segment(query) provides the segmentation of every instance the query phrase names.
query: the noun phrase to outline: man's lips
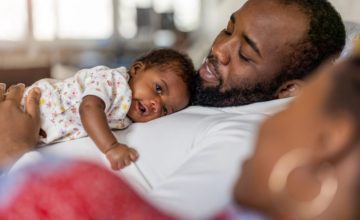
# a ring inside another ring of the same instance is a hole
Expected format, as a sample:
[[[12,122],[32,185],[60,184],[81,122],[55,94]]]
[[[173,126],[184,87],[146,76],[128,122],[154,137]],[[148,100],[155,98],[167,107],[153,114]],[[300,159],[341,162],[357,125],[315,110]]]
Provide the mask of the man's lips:
[[[209,63],[207,58],[204,63],[201,66],[199,70],[199,74],[205,84],[218,85],[219,81],[219,79],[214,67],[210,62]]]

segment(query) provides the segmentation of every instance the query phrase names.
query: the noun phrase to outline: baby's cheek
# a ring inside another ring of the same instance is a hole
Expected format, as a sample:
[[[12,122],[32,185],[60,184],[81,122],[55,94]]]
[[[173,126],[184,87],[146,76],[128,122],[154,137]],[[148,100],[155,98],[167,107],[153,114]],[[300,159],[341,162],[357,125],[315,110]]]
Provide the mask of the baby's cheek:
[[[135,106],[132,104],[131,104],[128,110],[127,114],[129,115],[129,114],[133,115],[135,111]]]

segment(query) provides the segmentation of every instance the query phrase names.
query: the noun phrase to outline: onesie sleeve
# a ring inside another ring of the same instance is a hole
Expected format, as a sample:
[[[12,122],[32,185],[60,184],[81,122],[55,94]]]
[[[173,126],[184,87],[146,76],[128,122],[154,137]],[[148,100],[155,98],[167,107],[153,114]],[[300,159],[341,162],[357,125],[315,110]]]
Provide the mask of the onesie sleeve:
[[[110,69],[104,66],[99,66],[88,70],[82,77],[84,82],[83,89],[84,87],[82,98],[86,96],[91,95],[96,96],[103,100],[105,104],[105,112],[107,115],[116,116],[121,118],[125,117],[129,109],[131,102],[131,90],[128,84],[129,77],[127,71],[125,67],[121,67],[116,69]]]

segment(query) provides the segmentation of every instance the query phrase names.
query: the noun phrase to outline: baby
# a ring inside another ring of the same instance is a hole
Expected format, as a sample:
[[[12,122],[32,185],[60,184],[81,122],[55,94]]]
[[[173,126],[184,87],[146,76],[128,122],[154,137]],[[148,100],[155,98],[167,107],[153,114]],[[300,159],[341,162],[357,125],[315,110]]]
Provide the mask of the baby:
[[[113,69],[103,66],[80,70],[72,77],[62,81],[53,79],[43,79],[33,84],[30,88],[35,86],[40,88],[42,92],[40,101],[41,121],[41,142],[47,143],[71,140],[89,135],[101,151],[105,154],[111,165],[112,169],[117,170],[122,168],[139,158],[136,150],[118,142],[110,129],[123,129],[133,122],[146,122],[178,111],[186,107],[189,103],[192,83],[195,73],[192,61],[185,55],[171,49],[158,49],[152,51],[136,60],[134,64],[128,69],[124,67]]]

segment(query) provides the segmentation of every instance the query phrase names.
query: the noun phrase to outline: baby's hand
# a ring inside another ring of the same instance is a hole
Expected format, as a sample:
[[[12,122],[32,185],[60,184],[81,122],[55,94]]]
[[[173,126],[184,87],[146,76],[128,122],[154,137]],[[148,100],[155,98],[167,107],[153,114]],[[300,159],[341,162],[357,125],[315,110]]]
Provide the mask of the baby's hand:
[[[127,166],[132,162],[136,161],[138,157],[138,154],[136,150],[132,148],[130,148],[125,145],[118,143],[118,144],[106,152],[106,156],[110,163],[113,170],[118,170]]]

